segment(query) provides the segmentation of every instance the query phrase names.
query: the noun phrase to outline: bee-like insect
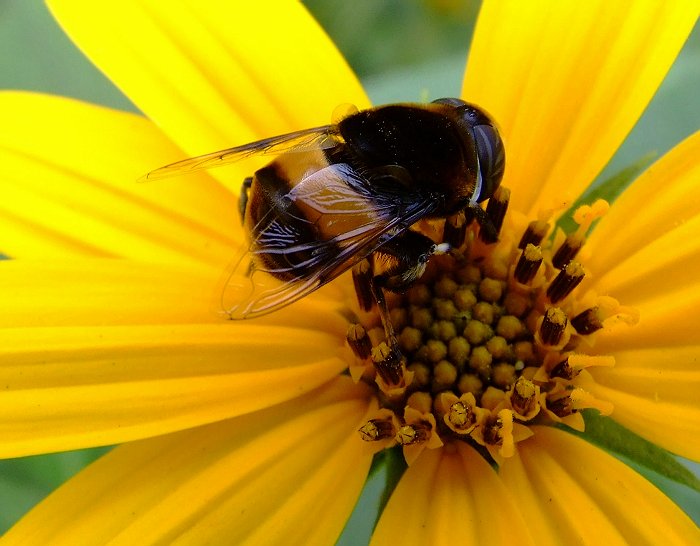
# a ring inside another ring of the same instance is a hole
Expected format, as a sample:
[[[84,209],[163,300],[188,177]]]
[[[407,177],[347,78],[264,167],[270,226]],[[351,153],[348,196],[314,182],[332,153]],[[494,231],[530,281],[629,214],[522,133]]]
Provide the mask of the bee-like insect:
[[[479,203],[493,195],[503,176],[505,161],[504,145],[492,119],[478,107],[453,97],[426,104],[393,104],[355,112],[334,124],[303,130],[177,162],[149,173],[146,178],[158,178],[222,165],[260,154],[278,156],[243,182],[240,204],[244,227],[249,237],[249,247],[230,277],[221,302],[231,318],[250,318],[274,311],[310,293],[365,259],[380,256],[382,269],[370,269],[376,298],[383,299],[381,289],[401,292],[421,276],[431,255],[449,250],[447,243],[437,243],[410,227],[423,219],[445,218],[469,209],[484,230],[494,229]]]

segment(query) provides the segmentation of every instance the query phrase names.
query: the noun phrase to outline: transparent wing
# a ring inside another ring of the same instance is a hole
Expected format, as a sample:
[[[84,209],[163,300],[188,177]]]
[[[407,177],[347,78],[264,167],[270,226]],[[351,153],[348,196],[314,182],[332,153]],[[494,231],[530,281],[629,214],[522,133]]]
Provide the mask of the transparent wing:
[[[287,152],[299,152],[330,148],[338,144],[339,134],[335,125],[326,125],[277,136],[187,159],[164,166],[148,173],[139,180],[143,181],[157,179],[184,174],[225,165],[256,155],[276,155]]]
[[[253,318],[279,309],[307,295],[335,278],[372,253],[380,246],[434,210],[435,202],[426,198],[410,202],[398,199],[397,195],[379,194],[347,164],[334,164],[320,170],[301,181],[285,197],[295,204],[294,210],[304,210],[303,218],[296,213],[279,213],[265,217],[253,232],[258,234],[243,257],[236,263],[222,295],[222,306],[232,319]],[[309,240],[308,233],[315,233],[317,238]]]

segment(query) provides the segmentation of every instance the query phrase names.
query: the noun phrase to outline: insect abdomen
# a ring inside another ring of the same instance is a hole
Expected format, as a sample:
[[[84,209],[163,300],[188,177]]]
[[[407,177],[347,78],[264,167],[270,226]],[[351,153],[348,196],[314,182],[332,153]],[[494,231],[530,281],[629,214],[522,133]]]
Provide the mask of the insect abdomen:
[[[256,172],[247,205],[245,216],[245,223],[251,237],[251,249],[256,269],[267,272],[283,281],[289,281],[308,275],[315,260],[314,245],[307,242],[318,241],[320,235],[314,225],[306,219],[305,215],[288,196],[292,183],[280,174],[278,166],[274,162]]]

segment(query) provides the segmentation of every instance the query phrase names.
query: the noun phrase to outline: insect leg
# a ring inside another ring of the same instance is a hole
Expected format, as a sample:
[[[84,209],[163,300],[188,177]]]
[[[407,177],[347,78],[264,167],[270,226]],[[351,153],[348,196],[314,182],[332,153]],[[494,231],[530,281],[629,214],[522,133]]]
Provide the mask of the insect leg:
[[[371,266],[367,284],[373,300],[376,304],[385,335],[385,341],[372,348],[371,356],[377,373],[388,388],[404,385],[405,361],[398,345],[398,341],[392,324],[383,290],[373,273],[375,263],[371,256],[368,262]]]
[[[479,236],[482,241],[488,244],[494,243],[498,241],[498,235],[501,229],[509,203],[510,197],[510,190],[500,185],[489,199],[486,207],[485,214],[489,221],[489,228],[484,229],[484,224],[481,224],[481,228]]]
[[[402,292],[411,286],[424,272],[429,258],[433,255],[447,252],[450,248],[449,243],[437,244],[431,239],[424,235],[415,231],[407,230],[381,246],[375,253],[375,262],[379,259],[384,271],[375,275],[375,283],[379,286],[395,292]],[[375,263],[375,272],[377,268]]]
[[[480,207],[476,204],[470,205],[466,210],[474,216],[480,226],[479,238],[485,243],[490,244],[497,242],[499,233],[501,229],[509,203],[510,197],[510,190],[500,185],[489,199],[485,210]]]
[[[356,265],[353,269],[353,279],[360,308],[364,311],[369,311],[376,305],[377,310],[384,330],[384,341],[371,348],[371,356],[375,369],[383,384],[390,389],[404,384],[405,360],[402,356],[391,320],[383,289],[376,280],[375,269],[376,265],[375,256],[371,256]]]
[[[249,195],[249,191],[251,187],[253,181],[253,177],[247,177],[243,181],[239,198],[238,207],[242,223],[244,221],[245,213],[247,206]]]
[[[391,320],[384,293],[384,289],[396,292],[404,291],[423,274],[428,260],[432,254],[448,252],[450,244],[436,244],[429,238],[417,232],[408,230],[396,236],[382,245],[371,258],[372,269],[368,284],[373,299],[377,306],[385,334],[385,342],[372,349],[372,357],[376,370],[386,385],[392,387],[404,385],[405,360],[401,353]]]

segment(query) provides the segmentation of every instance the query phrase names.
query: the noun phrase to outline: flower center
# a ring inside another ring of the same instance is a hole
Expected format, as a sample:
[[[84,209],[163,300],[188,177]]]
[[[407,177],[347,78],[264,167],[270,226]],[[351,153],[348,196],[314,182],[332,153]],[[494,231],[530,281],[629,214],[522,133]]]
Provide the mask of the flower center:
[[[441,225],[425,222],[419,229],[435,240],[442,239],[453,248],[448,254],[433,256],[421,278],[404,294],[387,294],[384,325],[376,306],[349,327],[347,341],[356,358],[350,374],[375,385],[380,409],[359,431],[363,440],[389,447],[400,443],[409,462],[424,448],[434,448],[451,441],[464,441],[483,446],[497,463],[514,453],[514,444],[532,435],[528,424],[562,422],[579,430],[584,429],[580,409],[594,407],[606,415],[613,410],[609,403],[596,400],[585,390],[589,366],[613,366],[613,357],[595,355],[592,351],[594,333],[615,321],[635,322],[636,314],[609,297],[597,297],[589,291],[582,297],[575,292],[587,273],[576,259],[590,224],[608,209],[604,200],[578,209],[573,216],[580,227],[568,236],[558,233],[550,242],[548,213],[526,226],[511,222],[501,228],[510,193],[503,187],[491,198],[486,212],[501,232],[497,241],[480,233],[476,222],[469,223],[463,215],[449,218]],[[368,270],[362,264],[354,270],[355,281]],[[358,289],[358,298],[368,298]]]

